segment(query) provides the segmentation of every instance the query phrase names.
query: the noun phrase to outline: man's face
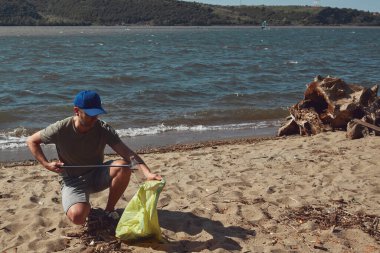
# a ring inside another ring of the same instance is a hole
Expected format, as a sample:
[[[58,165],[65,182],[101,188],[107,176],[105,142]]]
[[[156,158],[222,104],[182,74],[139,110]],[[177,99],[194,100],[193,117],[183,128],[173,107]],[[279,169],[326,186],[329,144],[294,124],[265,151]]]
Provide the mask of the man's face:
[[[98,116],[89,116],[82,110],[78,108],[75,110],[78,116],[80,125],[83,127],[88,128],[92,128],[95,124],[98,119]]]

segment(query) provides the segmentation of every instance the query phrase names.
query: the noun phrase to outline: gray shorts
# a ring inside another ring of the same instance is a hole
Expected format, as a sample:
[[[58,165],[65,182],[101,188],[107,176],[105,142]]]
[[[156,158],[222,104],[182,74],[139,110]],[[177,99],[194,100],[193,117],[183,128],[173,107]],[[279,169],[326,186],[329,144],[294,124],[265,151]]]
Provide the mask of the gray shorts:
[[[81,176],[77,177],[63,177],[61,185],[62,199],[62,204],[66,214],[71,206],[77,203],[89,203],[89,197],[90,193],[99,192],[109,188],[111,181],[110,172],[110,168],[95,168],[87,173]]]

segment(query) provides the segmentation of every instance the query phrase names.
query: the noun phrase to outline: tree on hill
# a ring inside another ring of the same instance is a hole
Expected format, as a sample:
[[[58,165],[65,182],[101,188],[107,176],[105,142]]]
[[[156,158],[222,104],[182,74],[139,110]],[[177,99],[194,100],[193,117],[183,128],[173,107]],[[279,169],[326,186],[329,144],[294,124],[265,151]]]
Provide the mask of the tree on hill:
[[[9,1],[0,0],[0,25],[34,25],[36,20],[40,20],[42,17],[37,11],[34,5],[26,1],[18,0],[7,0]]]
[[[271,25],[380,25],[380,16],[372,13],[350,9],[346,9],[299,6],[229,6],[211,5],[173,0],[0,0],[0,25],[132,25],[166,25],[170,26],[179,25],[258,25],[265,20]]]
[[[348,9],[344,8],[345,9],[333,8],[324,8],[316,15],[310,21],[318,24],[327,25],[350,24],[358,24],[358,25],[362,24],[371,25],[371,24],[378,25],[380,20],[378,17],[376,22],[376,16],[368,12],[365,12],[352,9]]]

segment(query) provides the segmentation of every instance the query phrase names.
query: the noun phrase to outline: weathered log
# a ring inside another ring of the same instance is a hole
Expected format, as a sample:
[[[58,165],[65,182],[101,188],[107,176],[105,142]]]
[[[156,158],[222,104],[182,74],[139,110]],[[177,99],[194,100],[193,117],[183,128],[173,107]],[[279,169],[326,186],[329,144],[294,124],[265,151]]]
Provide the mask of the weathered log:
[[[380,132],[380,127],[362,120],[355,119],[351,121],[353,121],[353,122],[361,125],[373,130],[377,132]]]
[[[366,111],[367,112],[367,116],[373,121],[369,123],[375,124],[373,125],[378,126],[380,126],[380,97],[377,97],[374,101],[374,102],[370,104]],[[380,135],[380,133],[376,132],[376,135]]]
[[[308,84],[304,95],[304,99],[289,108],[289,111],[292,119],[279,129],[278,136],[285,135],[296,134],[307,135],[316,134],[324,131],[328,131],[334,129],[339,129],[346,130],[349,122],[353,119],[360,119],[366,116],[370,116],[373,120],[372,124],[377,125],[380,123],[380,100],[377,96],[378,88],[378,84],[369,89],[359,85],[345,83],[342,79],[331,77],[325,77],[317,76],[314,81]],[[351,124],[349,129],[356,128],[355,133],[351,133],[356,136],[357,132],[361,132],[361,128]],[[296,128],[297,124],[298,130]]]
[[[299,128],[297,124],[293,118],[292,118],[288,120],[283,126],[279,128],[278,132],[278,136],[291,135],[298,134],[299,132]]]
[[[368,105],[376,97],[376,93],[372,89],[368,89],[358,85],[351,84],[347,84],[342,80],[338,78],[334,78],[330,77],[322,78],[319,76],[315,81],[309,84],[307,89],[305,92],[305,101],[309,101],[309,106],[314,108],[314,109],[320,116],[321,121],[325,124],[330,124],[332,128],[338,128],[345,129],[349,121],[354,118],[362,118],[365,114],[363,107]],[[377,92],[376,88],[373,89]]]
[[[347,128],[346,137],[350,139],[357,139],[362,138],[368,135],[369,133],[368,128],[354,121],[350,121],[347,125]]]
[[[318,115],[313,109],[309,108],[300,108],[298,104],[296,104],[296,105],[290,108],[289,110],[296,123],[299,127],[299,134],[302,135],[311,135],[316,134],[322,131],[323,125]]]

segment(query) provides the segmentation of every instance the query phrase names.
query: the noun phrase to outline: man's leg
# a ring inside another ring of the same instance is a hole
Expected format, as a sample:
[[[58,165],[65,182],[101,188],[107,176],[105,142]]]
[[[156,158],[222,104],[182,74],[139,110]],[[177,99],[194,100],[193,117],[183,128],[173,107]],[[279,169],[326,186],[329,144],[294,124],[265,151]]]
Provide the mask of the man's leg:
[[[129,168],[123,167],[110,167],[110,174],[111,180],[109,190],[109,194],[108,201],[106,206],[105,211],[114,211],[115,205],[122,195],[127,187],[129,183],[131,175],[131,171]],[[128,164],[126,161],[122,160],[117,160],[113,162],[112,161],[112,165],[124,165]]]
[[[70,207],[66,214],[70,221],[77,225],[81,225],[85,223],[86,221],[86,219],[90,212],[91,208],[90,204],[88,203],[76,203]]]
[[[89,213],[91,208],[89,202],[89,195],[86,191],[87,185],[87,180],[81,177],[76,178],[69,178],[63,179],[62,186],[62,202],[63,208],[69,220],[75,224],[79,225],[84,224]]]

